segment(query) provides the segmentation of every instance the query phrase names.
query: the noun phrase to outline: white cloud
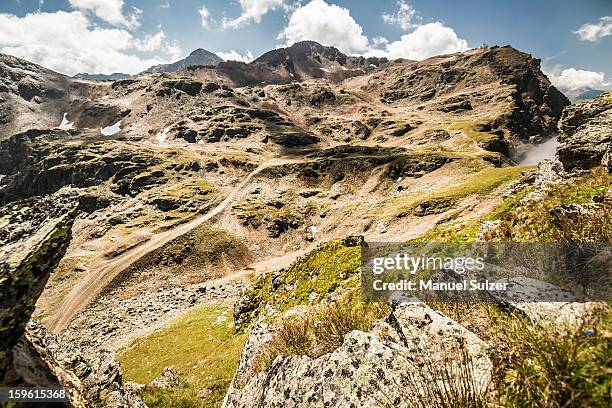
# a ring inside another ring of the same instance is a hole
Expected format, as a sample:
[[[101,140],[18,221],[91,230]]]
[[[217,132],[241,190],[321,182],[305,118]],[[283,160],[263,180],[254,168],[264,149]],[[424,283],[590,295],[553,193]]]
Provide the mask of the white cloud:
[[[211,20],[210,14],[206,6],[202,4],[202,6],[198,11],[201,17],[201,23],[202,27],[206,28],[210,28]]]
[[[146,35],[144,39],[136,39],[134,42],[134,48],[140,51],[149,52],[157,50],[161,48],[165,39],[165,34],[163,30],[153,35]]]
[[[379,36],[378,37],[374,37],[372,40],[372,44],[376,47],[383,46],[389,43],[389,39],[388,41],[385,37]]]
[[[591,23],[585,24],[573,33],[576,34],[580,40],[585,41],[589,41],[594,42],[601,38],[612,35],[612,16],[605,16],[600,18],[598,23],[593,24]]]
[[[416,11],[407,1],[402,0],[397,2],[398,9],[392,14],[385,13],[382,16],[383,21],[388,24],[392,25],[396,25],[405,30],[415,27],[419,25],[422,19],[421,17],[417,15]]]
[[[221,51],[214,53],[226,61],[239,61],[247,63],[253,61],[254,57],[250,50],[247,50],[246,54],[241,54],[234,50],[226,52]]]
[[[163,2],[158,6],[163,9],[167,9],[171,7],[170,6],[169,0],[167,0]]]
[[[242,14],[238,17],[234,19],[230,19],[224,18],[222,21],[222,29],[235,29],[240,28],[252,22],[260,23],[263,15],[264,15],[269,11],[281,8],[287,10],[289,9],[284,0],[239,0],[242,10]]]
[[[437,55],[466,51],[469,48],[466,40],[459,38],[453,29],[445,26],[440,21],[419,26],[413,31],[407,34],[402,35],[398,41],[391,42],[385,45],[385,49],[371,49],[364,55],[371,56],[386,57],[391,59],[402,58],[416,60],[422,60]]]
[[[279,39],[285,39],[287,45],[304,40],[316,41],[324,45],[336,47],[345,53],[362,52],[368,50],[368,38],[364,36],[362,27],[351,17],[348,9],[334,5],[330,5],[322,0],[312,0],[307,4],[296,9],[292,14],[287,25],[278,36]]]
[[[588,88],[597,89],[605,89],[611,84],[605,81],[605,74],[602,72],[597,72],[573,68],[567,68],[562,70],[556,66],[552,71],[546,73],[553,84],[562,91],[571,96],[575,96],[583,90]]]
[[[67,12],[59,11],[52,13],[31,13],[21,17],[9,14],[0,14],[0,52],[23,58],[59,72],[71,75],[82,72],[110,74],[114,72],[137,73],[155,64],[165,63],[169,60],[158,57],[152,58],[143,58],[134,52],[160,51],[171,56],[181,52],[176,43],[167,43],[163,31],[146,36],[142,39],[135,38],[130,32],[119,28],[103,28],[93,25],[86,15],[79,11]]]
[[[129,16],[123,12],[124,2],[123,0],[69,0],[70,6],[76,9],[84,12],[91,13],[101,19],[113,25],[126,27],[132,29],[138,28],[140,25],[139,19],[142,11],[135,7],[132,8],[133,12]]]

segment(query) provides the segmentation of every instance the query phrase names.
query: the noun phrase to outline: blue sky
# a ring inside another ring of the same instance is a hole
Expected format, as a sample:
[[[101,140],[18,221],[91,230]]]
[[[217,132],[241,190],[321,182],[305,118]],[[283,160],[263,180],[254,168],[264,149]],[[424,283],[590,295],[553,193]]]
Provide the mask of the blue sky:
[[[545,69],[556,82],[565,82],[568,87],[588,86],[609,88],[612,75],[612,0],[517,0],[513,1],[379,0],[229,0],[1,0],[0,5],[0,52],[17,55],[71,75],[79,71],[99,72],[122,71],[133,73],[146,68],[150,64],[175,60],[200,47],[219,53],[222,57],[248,60],[270,49],[304,39],[312,39],[335,46],[347,53],[421,59],[437,53],[459,51],[483,44],[510,45],[541,58]]]

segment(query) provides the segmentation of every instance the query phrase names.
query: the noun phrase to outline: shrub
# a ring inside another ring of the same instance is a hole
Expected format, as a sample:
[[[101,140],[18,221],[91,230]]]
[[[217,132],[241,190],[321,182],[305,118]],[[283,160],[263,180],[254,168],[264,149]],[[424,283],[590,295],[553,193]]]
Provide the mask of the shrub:
[[[585,318],[581,324],[573,326],[544,323],[533,323],[525,319],[508,319],[505,324],[493,326],[496,346],[500,349],[496,359],[496,375],[502,405],[513,407],[587,407],[610,406],[612,389],[610,380],[611,342],[607,329],[610,322],[609,309],[602,309]]]
[[[346,299],[334,303],[322,305],[313,311],[300,316],[289,316],[282,318],[279,322],[274,336],[256,360],[256,366],[259,371],[267,370],[278,355],[307,355],[313,358],[329,353],[341,346],[344,340],[345,335],[354,330],[366,331],[370,329],[374,321],[388,315],[390,311],[389,306],[383,303],[363,303],[359,301]]]

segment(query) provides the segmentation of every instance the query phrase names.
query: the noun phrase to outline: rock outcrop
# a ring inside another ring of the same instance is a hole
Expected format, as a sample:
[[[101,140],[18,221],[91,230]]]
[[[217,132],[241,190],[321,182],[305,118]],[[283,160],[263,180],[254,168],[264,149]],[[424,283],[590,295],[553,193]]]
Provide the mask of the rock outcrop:
[[[474,334],[440,313],[413,299],[402,299],[388,317],[375,323],[370,332],[354,331],[345,336],[343,344],[333,352],[314,359],[307,356],[278,356],[267,371],[256,372],[253,362],[273,336],[273,328],[264,324],[257,325],[253,330],[244,350],[236,375],[225,399],[223,407],[322,407],[326,406],[343,407],[374,406],[411,406],[423,397],[424,387],[459,387],[460,381],[469,381],[475,394],[485,393],[491,377],[492,364],[487,355],[485,343]]]
[[[71,406],[92,407],[102,405],[110,407],[147,407],[139,398],[123,389],[120,369],[112,353],[102,351],[84,356],[76,353],[68,346],[60,344],[52,333],[36,322],[30,321],[36,302],[52,272],[64,255],[71,238],[71,229],[76,217],[78,202],[69,196],[58,194],[41,198],[35,198],[19,202],[0,208],[0,317],[2,321],[0,327],[0,384],[10,386],[61,387],[68,389]]]
[[[86,356],[73,351],[70,345],[59,343],[54,335],[37,322],[31,321],[27,325],[25,333],[19,344],[20,353],[16,356],[12,369],[12,374],[17,376],[21,381],[15,385],[36,386],[41,387],[60,386],[68,390],[71,405],[77,407],[92,408],[102,406],[110,408],[147,408],[143,401],[124,385],[120,367],[110,351],[99,351]],[[41,367],[50,374],[47,382],[40,374]],[[27,372],[33,363],[37,366],[37,371]]]
[[[605,92],[594,99],[575,105],[570,106],[565,109],[559,124],[560,135],[558,139],[561,144],[557,150],[557,157],[566,171],[577,170],[586,170],[601,164],[610,172],[612,172],[612,92]]]
[[[4,378],[11,361],[11,350],[16,345],[23,333],[26,325],[34,310],[34,306],[44,287],[51,273],[63,256],[71,239],[71,228],[76,215],[75,204],[70,202],[58,202],[53,198],[46,198],[0,209],[0,246],[0,317],[2,321],[0,327],[0,379]]]

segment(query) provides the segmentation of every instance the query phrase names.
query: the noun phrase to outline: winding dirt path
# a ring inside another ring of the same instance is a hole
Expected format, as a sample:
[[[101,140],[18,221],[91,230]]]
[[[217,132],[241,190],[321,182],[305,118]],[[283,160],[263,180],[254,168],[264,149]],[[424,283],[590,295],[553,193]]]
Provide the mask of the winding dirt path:
[[[66,327],[77,314],[99,295],[103,289],[111,283],[114,278],[148,253],[158,249],[167,243],[191,231],[220,214],[232,203],[235,198],[243,193],[246,186],[256,175],[268,168],[288,164],[301,162],[301,159],[272,159],[261,164],[234,188],[222,202],[206,214],[197,217],[189,222],[179,225],[172,229],[157,233],[145,242],[110,260],[100,259],[100,264],[91,268],[89,272],[66,296],[53,317],[47,324],[49,329],[57,334]]]

